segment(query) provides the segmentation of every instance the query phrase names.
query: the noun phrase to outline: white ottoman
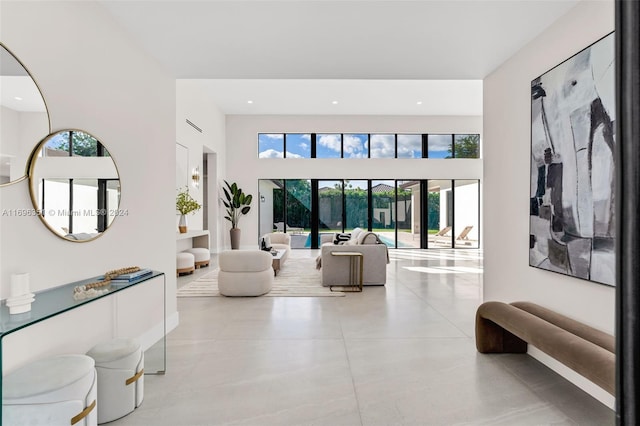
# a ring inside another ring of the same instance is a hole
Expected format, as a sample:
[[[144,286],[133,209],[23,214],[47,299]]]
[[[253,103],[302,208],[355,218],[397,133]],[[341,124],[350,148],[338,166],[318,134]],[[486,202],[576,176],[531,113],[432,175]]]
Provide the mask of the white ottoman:
[[[144,378],[143,374],[144,356],[139,343],[133,339],[115,339],[95,346],[86,354],[95,360],[95,366],[98,377],[98,423],[109,422],[120,418],[130,413],[142,403],[144,390]]]
[[[218,259],[219,263],[218,286],[220,294],[227,296],[258,296],[266,293],[270,291],[273,285],[274,277],[274,272],[272,267],[273,257],[269,252],[258,250],[233,250],[221,252]]]
[[[3,378],[2,425],[6,426],[19,425],[39,425],[48,426],[67,425],[90,426],[97,425],[96,402],[97,388],[94,360],[84,355],[64,355],[43,359],[30,363],[8,374]]]
[[[193,254],[184,252],[180,252],[182,253],[177,253],[176,257],[177,267],[177,277],[182,273],[192,273],[195,269],[195,258]]]
[[[210,260],[210,251],[205,248],[191,248],[184,251],[186,253],[190,253],[194,255],[195,262],[195,267],[198,268],[202,267],[209,266]]]

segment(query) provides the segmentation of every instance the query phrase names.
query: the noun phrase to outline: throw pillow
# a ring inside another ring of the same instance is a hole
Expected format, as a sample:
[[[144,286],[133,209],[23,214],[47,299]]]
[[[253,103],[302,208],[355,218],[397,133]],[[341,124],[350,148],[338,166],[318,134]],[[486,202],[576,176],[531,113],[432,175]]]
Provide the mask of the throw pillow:
[[[337,244],[342,244],[345,242],[350,240],[351,238],[351,234],[349,233],[336,233],[335,236],[334,240],[334,244],[339,245]]]

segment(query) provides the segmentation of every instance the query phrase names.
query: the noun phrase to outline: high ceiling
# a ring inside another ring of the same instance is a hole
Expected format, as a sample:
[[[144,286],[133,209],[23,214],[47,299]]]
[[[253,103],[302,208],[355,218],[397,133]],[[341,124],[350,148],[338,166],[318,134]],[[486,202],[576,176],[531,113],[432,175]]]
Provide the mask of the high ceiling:
[[[433,91],[451,93],[450,103],[461,106],[460,114],[481,114],[481,82],[462,82],[458,88],[454,80],[481,80],[514,53],[576,4],[580,0],[462,0],[390,1],[272,0],[192,1],[159,0],[121,1],[104,0],[100,2],[135,41],[178,79],[215,79],[209,85],[212,97],[225,113],[290,114],[294,113],[321,114],[388,114],[390,110],[405,115],[421,101],[421,107],[414,114],[431,114],[444,97],[426,98]],[[283,103],[278,89],[300,91],[300,96],[290,93]],[[439,91],[427,80],[448,80]],[[309,95],[319,99],[316,106],[309,103]],[[327,99],[339,101],[338,105],[327,104]]]

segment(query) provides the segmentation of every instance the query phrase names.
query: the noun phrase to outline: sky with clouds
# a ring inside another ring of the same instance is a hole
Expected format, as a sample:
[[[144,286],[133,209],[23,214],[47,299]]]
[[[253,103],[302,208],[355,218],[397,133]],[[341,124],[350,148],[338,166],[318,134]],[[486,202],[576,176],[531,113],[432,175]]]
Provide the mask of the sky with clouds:
[[[367,158],[369,149],[371,158],[396,158],[396,135],[390,134],[337,134],[316,134],[316,158],[340,158],[342,149],[344,158]],[[397,134],[397,158],[422,158],[422,134]],[[284,134],[259,134],[259,158],[283,158]],[[311,134],[286,134],[287,158],[311,158]],[[452,141],[452,134],[428,134],[428,158],[449,158]],[[467,135],[456,135],[461,137]]]

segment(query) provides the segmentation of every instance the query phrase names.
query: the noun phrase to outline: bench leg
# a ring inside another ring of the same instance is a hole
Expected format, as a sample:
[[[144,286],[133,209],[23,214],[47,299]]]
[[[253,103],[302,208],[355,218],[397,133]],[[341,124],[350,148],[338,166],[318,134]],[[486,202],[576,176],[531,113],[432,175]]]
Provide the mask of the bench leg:
[[[521,339],[493,322],[478,315],[476,318],[476,346],[479,353],[527,353],[527,342]]]

